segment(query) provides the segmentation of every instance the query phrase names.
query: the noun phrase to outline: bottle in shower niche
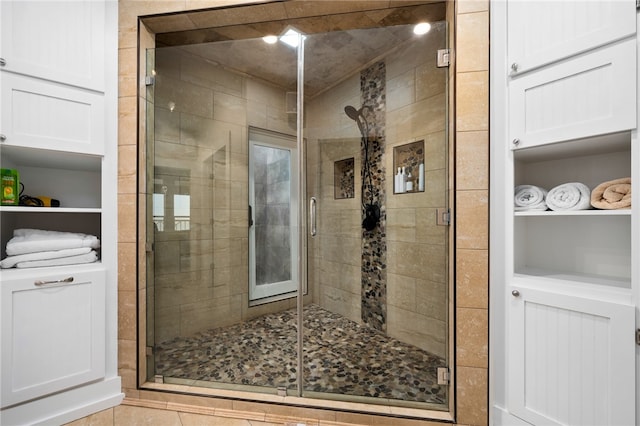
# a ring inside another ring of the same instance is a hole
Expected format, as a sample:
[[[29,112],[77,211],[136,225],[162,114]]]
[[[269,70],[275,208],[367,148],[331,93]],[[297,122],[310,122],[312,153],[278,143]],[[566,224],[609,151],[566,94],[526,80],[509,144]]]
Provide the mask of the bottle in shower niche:
[[[424,178],[425,174],[424,167],[424,163],[420,163],[419,167],[418,176],[418,191],[424,191],[425,188],[424,183]]]
[[[401,172],[400,192],[404,193],[408,189],[406,188],[407,182],[407,175],[405,171],[405,167],[402,167]]]
[[[413,192],[414,189],[413,178],[410,172],[407,175],[407,179],[405,187],[407,193],[408,192]]]
[[[401,169],[399,166],[397,169],[397,173],[394,177],[394,193],[400,193],[401,191],[401,183],[400,185],[401,179]]]

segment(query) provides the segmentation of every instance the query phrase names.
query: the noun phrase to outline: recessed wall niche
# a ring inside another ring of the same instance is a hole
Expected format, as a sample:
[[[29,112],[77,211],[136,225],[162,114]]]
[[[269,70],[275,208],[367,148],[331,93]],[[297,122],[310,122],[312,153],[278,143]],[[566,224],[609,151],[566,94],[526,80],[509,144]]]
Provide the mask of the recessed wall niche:
[[[394,147],[394,165],[393,170],[394,194],[417,192],[424,192],[425,188],[424,153],[424,140],[414,142],[405,144]]]
[[[334,199],[346,199],[355,197],[355,186],[354,157],[345,159],[334,162]]]

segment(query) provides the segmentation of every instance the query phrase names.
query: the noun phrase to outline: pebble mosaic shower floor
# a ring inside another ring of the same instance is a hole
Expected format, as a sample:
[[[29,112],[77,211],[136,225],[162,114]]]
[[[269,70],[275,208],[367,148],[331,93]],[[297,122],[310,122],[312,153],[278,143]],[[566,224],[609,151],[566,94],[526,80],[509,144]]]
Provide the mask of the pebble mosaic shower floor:
[[[304,308],[304,389],[308,391],[336,393],[346,395],[385,398],[439,404],[446,403],[446,386],[437,385],[437,367],[446,366],[445,360],[415,347],[386,336],[380,332],[313,305]],[[190,337],[178,337],[156,346],[156,374],[174,378],[259,386],[295,388],[296,374],[296,309],[290,309],[279,313],[266,315],[240,324],[206,331]]]

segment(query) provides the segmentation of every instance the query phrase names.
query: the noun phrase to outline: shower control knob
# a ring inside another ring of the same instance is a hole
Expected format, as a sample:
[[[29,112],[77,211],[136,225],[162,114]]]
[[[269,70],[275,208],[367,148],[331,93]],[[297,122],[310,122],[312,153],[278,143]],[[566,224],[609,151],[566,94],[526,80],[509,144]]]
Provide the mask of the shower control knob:
[[[518,146],[520,142],[520,141],[518,138],[514,138],[512,141],[512,143],[514,146]]]
[[[512,294],[514,297],[518,297],[520,296],[520,292],[518,290],[514,290],[513,289]]]
[[[2,142],[6,141],[6,136],[4,134],[0,134],[0,142]]]
[[[518,72],[519,66],[518,64],[514,62],[514,63],[511,64],[511,69],[514,73],[517,72]]]

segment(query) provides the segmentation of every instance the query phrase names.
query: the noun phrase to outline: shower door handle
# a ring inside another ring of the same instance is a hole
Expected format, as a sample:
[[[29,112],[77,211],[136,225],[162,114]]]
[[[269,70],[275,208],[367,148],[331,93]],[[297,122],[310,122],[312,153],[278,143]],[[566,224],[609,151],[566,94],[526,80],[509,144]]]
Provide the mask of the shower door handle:
[[[252,207],[250,204],[248,207],[248,227],[250,228],[252,227],[254,223],[253,218]]]
[[[316,205],[317,201],[315,197],[311,197],[310,200],[310,234],[312,237],[316,236],[317,232],[317,224]]]

